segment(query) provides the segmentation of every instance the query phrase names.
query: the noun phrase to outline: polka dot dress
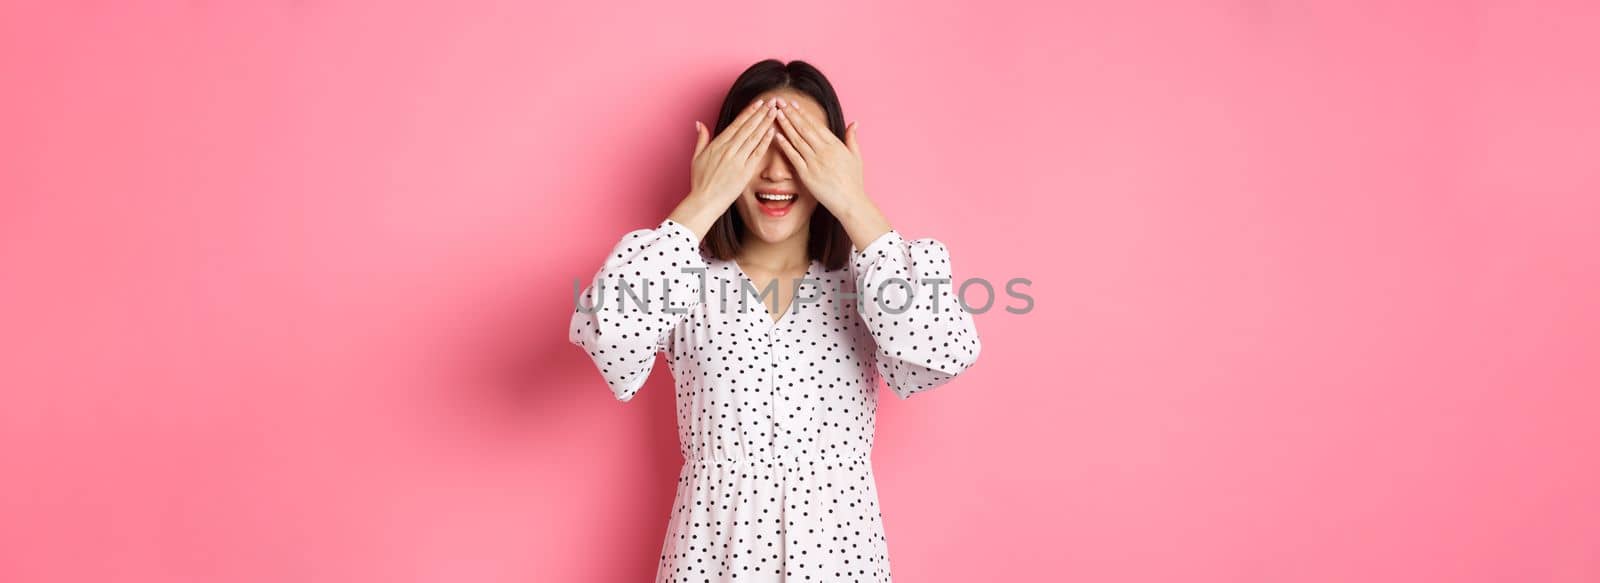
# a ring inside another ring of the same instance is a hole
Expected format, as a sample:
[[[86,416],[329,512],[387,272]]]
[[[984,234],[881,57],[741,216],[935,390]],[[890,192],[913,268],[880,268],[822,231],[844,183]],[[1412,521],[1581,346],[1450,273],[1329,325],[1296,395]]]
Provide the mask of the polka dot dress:
[[[578,299],[571,322],[569,339],[588,353],[617,400],[629,401],[644,383],[661,352],[674,377],[677,426],[684,461],[659,559],[657,582],[759,581],[891,582],[887,543],[870,461],[880,378],[901,400],[944,384],[974,364],[981,347],[971,316],[956,301],[947,249],[935,239],[905,240],[893,229],[860,250],[853,249],[848,269],[828,271],[815,260],[783,316],[774,321],[757,286],[734,261],[703,257],[692,230],[668,218],[655,228],[626,233]]]

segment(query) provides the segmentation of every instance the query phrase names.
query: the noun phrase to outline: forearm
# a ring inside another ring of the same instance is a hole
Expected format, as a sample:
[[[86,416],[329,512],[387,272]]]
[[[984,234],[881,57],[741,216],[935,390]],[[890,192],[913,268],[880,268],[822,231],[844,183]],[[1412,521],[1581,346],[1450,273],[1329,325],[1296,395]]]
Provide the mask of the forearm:
[[[974,321],[957,297],[949,252],[942,242],[932,238],[906,240],[894,231],[854,258],[852,270],[857,280],[858,299],[857,308],[875,343],[878,371],[901,398],[942,385],[972,366],[980,353],[981,347]]]
[[[709,230],[718,218],[729,208],[729,204],[721,204],[707,196],[699,193],[690,192],[671,213],[668,218],[685,226],[694,232],[696,241],[703,241]]]
[[[836,209],[829,209],[841,223],[857,250],[864,249],[892,228],[883,214],[870,199],[863,195],[854,198],[851,202]]]

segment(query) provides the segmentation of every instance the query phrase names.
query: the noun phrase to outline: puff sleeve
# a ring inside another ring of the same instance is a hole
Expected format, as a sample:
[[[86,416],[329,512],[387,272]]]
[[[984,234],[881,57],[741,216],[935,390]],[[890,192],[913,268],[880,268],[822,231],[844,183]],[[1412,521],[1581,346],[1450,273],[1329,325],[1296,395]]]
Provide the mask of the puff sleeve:
[[[896,230],[890,230],[851,256],[852,275],[856,283],[858,312],[875,342],[875,366],[878,373],[900,399],[943,385],[973,365],[980,353],[981,346],[972,315],[958,303],[948,250],[939,240],[928,238],[905,240]]]
[[[702,302],[706,262],[698,250],[699,243],[691,229],[671,219],[667,219],[652,229],[639,229],[626,233],[612,250],[591,282],[574,296],[575,304],[569,328],[569,341],[585,350],[618,401],[628,402],[643,385],[654,365],[656,353],[666,349],[673,329],[687,317],[688,312]]]

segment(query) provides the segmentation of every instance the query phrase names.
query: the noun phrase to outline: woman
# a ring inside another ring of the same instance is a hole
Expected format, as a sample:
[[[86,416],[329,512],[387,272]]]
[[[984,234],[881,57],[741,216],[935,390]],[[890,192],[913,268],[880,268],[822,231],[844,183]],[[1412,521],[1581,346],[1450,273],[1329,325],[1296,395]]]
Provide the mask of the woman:
[[[625,233],[581,297],[571,321],[570,340],[587,351],[617,399],[626,402],[642,387],[659,351],[665,354],[674,378],[680,449],[685,459],[660,556],[656,581],[890,581],[890,565],[870,458],[880,377],[901,399],[942,385],[974,364],[981,347],[971,317],[955,299],[948,252],[937,239],[903,240],[865,194],[855,124],[844,129],[842,110],[827,78],[806,62],[766,60],[751,66],[735,82],[724,102],[714,138],[698,120],[689,194],[657,227]]]

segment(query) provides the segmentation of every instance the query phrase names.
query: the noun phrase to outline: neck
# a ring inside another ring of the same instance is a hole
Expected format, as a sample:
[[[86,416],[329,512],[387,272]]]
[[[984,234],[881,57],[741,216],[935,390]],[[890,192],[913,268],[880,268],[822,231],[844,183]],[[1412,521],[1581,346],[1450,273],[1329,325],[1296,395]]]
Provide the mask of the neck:
[[[738,261],[743,266],[770,273],[778,273],[804,270],[809,267],[810,259],[807,254],[808,230],[802,229],[795,235],[782,241],[771,243],[754,236],[747,236],[742,246]]]

